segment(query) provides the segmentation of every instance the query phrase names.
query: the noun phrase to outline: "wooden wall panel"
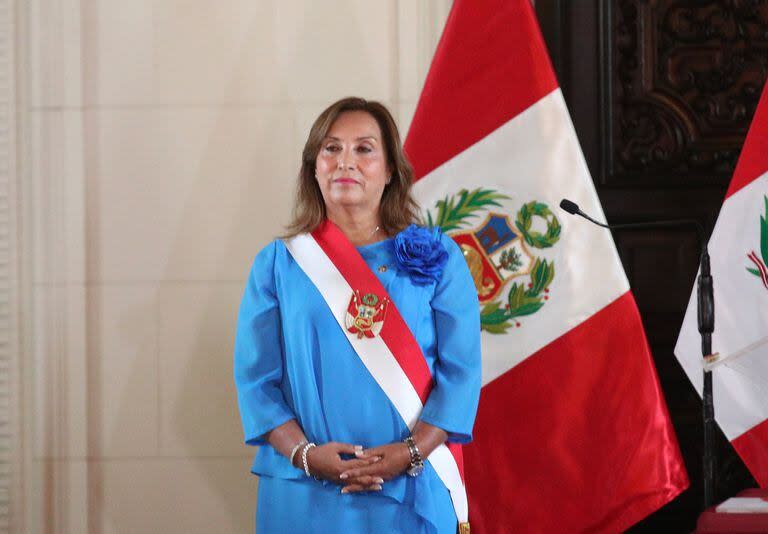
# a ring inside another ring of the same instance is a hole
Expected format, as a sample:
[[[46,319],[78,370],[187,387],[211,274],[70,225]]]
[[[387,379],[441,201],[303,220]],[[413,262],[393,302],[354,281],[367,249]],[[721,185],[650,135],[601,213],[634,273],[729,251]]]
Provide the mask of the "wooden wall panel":
[[[605,89],[606,171],[601,178],[605,185],[632,183],[655,184],[664,187],[728,183],[745,134],[759,98],[768,61],[768,9],[763,1],[701,1],[659,0],[653,1],[621,0],[602,3],[603,16],[600,30],[604,35],[607,61],[601,64]]]

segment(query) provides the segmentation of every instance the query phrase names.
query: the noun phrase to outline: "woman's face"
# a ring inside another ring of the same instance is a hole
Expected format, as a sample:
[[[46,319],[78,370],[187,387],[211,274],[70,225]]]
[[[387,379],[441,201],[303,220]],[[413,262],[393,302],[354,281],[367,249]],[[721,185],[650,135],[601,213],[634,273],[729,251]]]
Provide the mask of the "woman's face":
[[[316,161],[316,176],[327,208],[360,208],[377,213],[384,188],[390,178],[385,149],[378,123],[369,113],[362,111],[348,111],[340,114],[329,130],[322,142]]]

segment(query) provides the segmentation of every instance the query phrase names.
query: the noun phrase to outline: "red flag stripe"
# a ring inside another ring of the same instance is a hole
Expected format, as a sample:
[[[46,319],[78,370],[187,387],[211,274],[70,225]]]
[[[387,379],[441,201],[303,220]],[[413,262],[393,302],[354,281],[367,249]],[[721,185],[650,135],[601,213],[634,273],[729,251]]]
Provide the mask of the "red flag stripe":
[[[512,530],[531,528],[537,532],[620,532],[669,501],[689,485],[663,398],[652,363],[633,296],[627,293],[483,388],[472,443],[464,447],[471,520],[478,532],[498,532],[501,524]],[[504,485],[488,484],[488,480],[504,481]]]
[[[760,486],[764,488],[768,487],[768,456],[765,451],[768,451],[768,420],[765,420],[732,441],[733,446],[741,457]]]
[[[405,143],[405,150],[414,168],[417,180],[480,140],[554,90],[558,86],[534,12],[529,2],[511,2],[504,0],[474,0],[454,3],[429,71]],[[510,54],[510,59],[501,58],[499,54]]]
[[[731,182],[726,194],[726,199],[768,171],[768,153],[766,149],[768,145],[768,82],[764,88],[744,144]]]
[[[433,386],[433,379],[420,346],[394,304],[387,308],[386,317],[380,336],[413,386],[423,405],[426,401]],[[379,280],[366,264],[358,252],[336,225],[326,219],[311,235],[353,289],[360,291],[361,295],[372,292],[381,297],[389,294]],[[457,463],[460,476],[464,479],[464,464],[461,445],[456,443],[445,443]]]

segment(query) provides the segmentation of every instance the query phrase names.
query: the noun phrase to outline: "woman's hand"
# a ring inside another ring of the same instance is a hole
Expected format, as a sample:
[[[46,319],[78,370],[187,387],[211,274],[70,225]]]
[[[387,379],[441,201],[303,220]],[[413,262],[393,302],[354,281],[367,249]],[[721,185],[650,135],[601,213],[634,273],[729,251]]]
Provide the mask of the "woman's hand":
[[[380,484],[401,474],[410,466],[410,453],[407,445],[402,442],[396,442],[364,450],[364,457],[381,459],[363,466],[351,466],[339,474],[344,484],[343,493],[347,493],[363,491],[369,491],[370,485],[366,486],[371,480],[375,480],[380,489]]]
[[[379,461],[377,456],[364,452],[362,446],[335,442],[331,442],[311,448],[307,451],[307,463],[311,475],[339,484],[345,481],[339,476],[344,472],[353,469],[367,467]],[[363,476],[355,479],[355,484],[361,487],[360,491],[379,491],[383,480],[375,476]],[[303,469],[301,455],[297,454],[295,459],[296,467]],[[356,455],[355,459],[346,460],[342,459],[341,454]]]
[[[403,473],[410,465],[411,461],[409,447],[403,442],[396,442],[368,449],[357,455],[362,458],[372,457],[381,459],[361,467],[354,467],[342,472],[340,476],[344,484],[343,493],[369,490],[371,480],[375,480],[379,487],[385,480],[389,480]],[[419,420],[412,431],[412,436],[420,452],[422,459],[426,460],[433,450],[447,439],[447,433],[441,428]]]
[[[308,450],[306,456],[308,466],[311,475],[339,484],[354,484],[356,491],[376,491],[381,490],[382,477],[367,475],[344,481],[340,478],[340,474],[345,471],[370,465],[381,460],[378,456],[371,455],[364,451],[362,446],[335,442],[313,447]],[[277,427],[267,434],[267,441],[284,456],[289,458],[295,444],[308,441],[295,419],[291,420]],[[293,458],[293,466],[304,471],[300,447]],[[348,460],[342,459],[341,454],[356,456],[356,458]]]

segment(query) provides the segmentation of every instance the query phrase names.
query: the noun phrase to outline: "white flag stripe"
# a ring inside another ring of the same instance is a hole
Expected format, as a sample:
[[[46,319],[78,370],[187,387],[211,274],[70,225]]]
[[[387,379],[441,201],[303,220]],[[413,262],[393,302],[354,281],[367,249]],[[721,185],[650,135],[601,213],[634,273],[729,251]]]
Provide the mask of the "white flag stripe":
[[[555,275],[550,288],[549,299],[538,313],[523,317],[524,336],[511,331],[512,342],[509,337],[482,333],[483,384],[490,382],[581,323],[628,291],[629,287],[609,231],[562,211],[559,207],[560,198],[569,198],[598,220],[605,220],[560,89],[556,89],[529,108],[475,144],[442,165],[414,185],[414,193],[422,207],[433,213],[436,201],[457,193],[457,184],[466,189],[482,188],[496,190],[511,197],[501,208],[491,210],[508,214],[513,225],[515,215],[523,204],[535,200],[546,203],[562,224],[561,240],[550,249],[532,249],[535,255],[554,261]],[[478,218],[471,222],[476,226],[483,221]]]
[[[768,418],[768,385],[765,381],[768,374],[768,293],[758,278],[745,270],[754,266],[746,257],[753,249],[760,255],[760,217],[765,215],[764,197],[768,194],[768,172],[727,198],[719,215],[708,246],[711,257],[711,269],[714,282],[715,328],[712,339],[712,349],[727,361],[713,370],[713,385],[716,419],[726,436],[732,440]],[[695,388],[701,395],[703,366],[697,322],[695,285],[674,352]]]
[[[413,429],[422,410],[423,406],[416,391],[389,348],[379,336],[359,339],[356,335],[346,335],[348,340],[368,370],[393,404],[395,408],[409,428]],[[353,290],[346,280],[323,250],[311,235],[301,234],[284,242],[292,257],[320,292],[343,331],[346,332],[345,315]],[[449,491],[459,522],[466,522],[468,517],[468,507],[466,491],[454,457],[445,445],[441,443],[430,455],[428,460]]]

